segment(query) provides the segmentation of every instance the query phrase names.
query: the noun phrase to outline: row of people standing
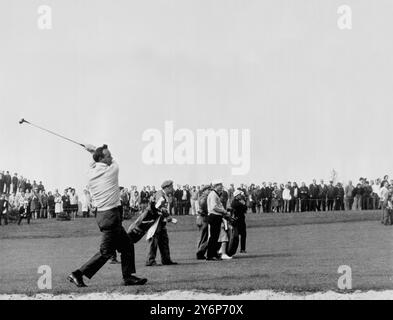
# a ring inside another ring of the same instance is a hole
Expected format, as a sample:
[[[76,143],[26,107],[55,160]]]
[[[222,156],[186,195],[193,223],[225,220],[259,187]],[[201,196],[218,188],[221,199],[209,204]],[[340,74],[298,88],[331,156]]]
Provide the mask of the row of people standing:
[[[32,183],[29,179],[19,176],[16,172],[12,177],[9,171],[0,171],[0,194],[12,194],[16,195],[17,192],[27,192],[25,191],[31,192],[34,190],[42,191],[46,190],[41,180],[38,184],[34,179]]]
[[[248,206],[254,213],[267,212],[292,212],[346,210],[376,210],[381,208],[380,193],[382,183],[380,179],[368,181],[366,178],[360,178],[359,182],[354,186],[351,181],[344,187],[342,183],[334,184],[332,180],[326,185],[322,179],[318,185],[315,179],[308,187],[303,181],[300,188],[296,182],[284,184],[271,183],[267,184],[265,182],[260,186],[251,185],[249,188],[240,187],[248,197]],[[234,189],[233,184],[229,190]]]
[[[73,219],[77,218],[77,213],[81,210],[84,217],[88,217],[93,210],[90,194],[85,189],[80,200],[74,188],[69,188],[65,189],[63,195],[59,194],[57,188],[53,194],[49,191],[47,194],[45,190],[35,188],[31,193],[29,190],[17,192],[16,194],[2,194],[1,197],[4,203],[1,214],[4,220],[8,222],[8,216],[12,210],[18,212],[30,222],[30,219],[48,219],[55,218],[60,214],[64,214]]]

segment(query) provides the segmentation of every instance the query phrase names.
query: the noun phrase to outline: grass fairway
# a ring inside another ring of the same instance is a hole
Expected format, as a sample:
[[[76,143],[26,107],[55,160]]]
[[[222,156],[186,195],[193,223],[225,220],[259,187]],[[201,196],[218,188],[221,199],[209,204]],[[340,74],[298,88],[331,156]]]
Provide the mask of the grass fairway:
[[[340,275],[337,270],[340,265],[349,265],[352,270],[352,282],[353,290],[376,290],[393,289],[392,227],[383,226],[379,221],[380,212],[339,212],[280,214],[247,214],[248,231],[247,254],[239,254],[231,261],[208,262],[195,259],[195,250],[199,235],[195,225],[195,217],[187,216],[178,217],[178,225],[168,224],[172,260],[179,262],[178,266],[164,266],[146,267],[147,242],[143,239],[135,245],[137,275],[147,277],[149,281],[146,286],[132,287],[121,287],[121,274],[120,265],[106,264],[93,279],[85,281],[89,288],[78,289],[66,281],[66,276],[89,259],[98,250],[100,234],[94,218],[63,222],[52,220],[36,220],[29,224],[0,226],[0,293],[5,294],[17,293],[30,295],[42,292],[37,286],[37,281],[40,275],[37,271],[40,265],[49,265],[52,270],[52,290],[45,290],[45,293],[59,294],[96,292],[143,293],[147,294],[172,290],[194,290],[227,294],[237,294],[253,290],[269,289],[276,291],[296,292],[305,291],[309,292],[333,290],[338,291],[337,282]],[[131,221],[125,221],[123,226],[128,227]],[[159,253],[156,261],[160,264]]]

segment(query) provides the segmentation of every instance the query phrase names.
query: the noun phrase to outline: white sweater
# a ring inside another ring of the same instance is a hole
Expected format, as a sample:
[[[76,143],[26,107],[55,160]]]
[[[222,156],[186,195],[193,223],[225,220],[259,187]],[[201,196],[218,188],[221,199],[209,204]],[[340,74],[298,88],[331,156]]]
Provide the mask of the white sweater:
[[[285,188],[283,191],[283,195],[282,193],[283,200],[291,200],[290,189]]]
[[[120,206],[120,192],[118,180],[119,171],[119,167],[117,163],[113,161],[111,165],[109,166],[106,164],[99,162],[93,162],[90,166],[88,173],[88,187],[90,191],[93,204],[97,209],[99,211],[104,211],[112,209],[116,207]]]

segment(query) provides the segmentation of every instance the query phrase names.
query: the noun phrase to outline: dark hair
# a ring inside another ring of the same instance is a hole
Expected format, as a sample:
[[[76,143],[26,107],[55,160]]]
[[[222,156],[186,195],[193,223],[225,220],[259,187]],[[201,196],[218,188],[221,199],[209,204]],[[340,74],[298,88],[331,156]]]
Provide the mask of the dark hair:
[[[98,147],[93,154],[93,159],[95,162],[99,162],[100,161],[104,158],[104,153],[102,152],[106,149],[108,149],[108,147],[105,143],[102,147]]]

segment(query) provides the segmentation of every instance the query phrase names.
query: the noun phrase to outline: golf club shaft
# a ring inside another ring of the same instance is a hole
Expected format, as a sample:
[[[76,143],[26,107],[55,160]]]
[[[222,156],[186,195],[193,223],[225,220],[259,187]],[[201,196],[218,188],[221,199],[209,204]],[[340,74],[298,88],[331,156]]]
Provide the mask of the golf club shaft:
[[[69,141],[79,145],[85,148],[85,145],[77,142],[73,140],[56,133],[47,129],[41,127],[30,122],[25,120],[25,122],[35,127],[45,131],[52,134]]]

